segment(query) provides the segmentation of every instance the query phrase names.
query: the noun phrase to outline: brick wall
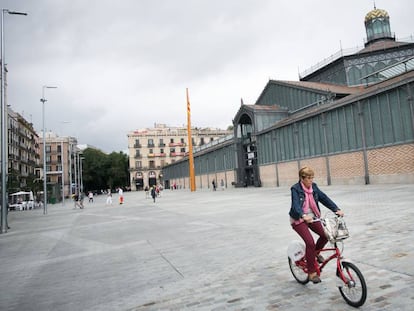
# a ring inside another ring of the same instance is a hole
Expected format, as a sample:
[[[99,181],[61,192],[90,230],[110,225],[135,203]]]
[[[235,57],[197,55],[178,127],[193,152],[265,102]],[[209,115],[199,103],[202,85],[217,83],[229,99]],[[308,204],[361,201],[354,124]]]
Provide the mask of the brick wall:
[[[320,157],[296,161],[278,163],[279,181],[280,186],[288,186],[298,181],[298,167],[311,166],[315,172],[315,182],[322,185],[328,185],[328,175],[331,179],[331,184],[365,184],[365,178],[364,159],[362,151],[334,155],[327,157]],[[380,148],[367,151],[367,160],[369,179],[369,183],[414,183],[414,144],[405,144],[396,146]],[[260,167],[260,171],[262,180],[262,185],[268,187],[276,186],[275,164]],[[329,166],[329,175],[327,169],[327,163]]]

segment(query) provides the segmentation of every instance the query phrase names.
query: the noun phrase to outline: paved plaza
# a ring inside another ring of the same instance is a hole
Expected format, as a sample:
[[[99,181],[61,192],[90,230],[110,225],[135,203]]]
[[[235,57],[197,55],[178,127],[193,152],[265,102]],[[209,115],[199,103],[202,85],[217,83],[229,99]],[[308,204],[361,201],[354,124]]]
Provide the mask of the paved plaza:
[[[43,209],[9,212],[9,232],[0,235],[0,310],[26,311],[59,310],[112,310],[133,311],[162,310],[354,310],[342,298],[336,286],[335,267],[332,261],[322,273],[322,283],[302,285],[295,281],[288,267],[286,251],[288,243],[299,238],[289,225],[290,192],[288,187],[232,189],[212,191],[165,190],[155,203],[142,192],[125,192],[125,205],[119,205],[115,193],[113,205],[105,205],[106,196],[95,196],[95,203],[85,202],[85,210],[75,209],[73,203],[67,200],[64,204],[48,205],[48,214],[43,216]],[[344,256],[352,260],[364,274],[368,288],[367,302],[359,310],[411,310],[414,303],[414,185],[320,186],[345,211],[347,224],[352,236],[344,242]]]

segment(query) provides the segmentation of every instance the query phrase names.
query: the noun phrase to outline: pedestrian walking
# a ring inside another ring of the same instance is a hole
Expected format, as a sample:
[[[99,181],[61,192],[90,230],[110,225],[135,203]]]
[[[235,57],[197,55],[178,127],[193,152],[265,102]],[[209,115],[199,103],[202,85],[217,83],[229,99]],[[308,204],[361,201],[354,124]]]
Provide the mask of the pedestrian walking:
[[[107,195],[106,204],[108,205],[112,205],[112,196],[111,189],[108,189],[107,191]]]
[[[88,194],[89,202],[89,203],[93,203],[93,194],[90,190]]]
[[[153,198],[153,202],[155,203],[156,193],[156,188],[154,184],[151,189],[151,197]]]
[[[121,187],[119,187],[118,190],[119,199],[119,203],[121,206],[124,202],[123,191]]]
[[[149,197],[149,189],[148,184],[147,187],[146,185],[144,189],[145,193],[145,198],[148,199]]]
[[[84,194],[81,192],[79,196],[79,205],[80,209],[83,209],[84,207],[83,202],[84,198]]]

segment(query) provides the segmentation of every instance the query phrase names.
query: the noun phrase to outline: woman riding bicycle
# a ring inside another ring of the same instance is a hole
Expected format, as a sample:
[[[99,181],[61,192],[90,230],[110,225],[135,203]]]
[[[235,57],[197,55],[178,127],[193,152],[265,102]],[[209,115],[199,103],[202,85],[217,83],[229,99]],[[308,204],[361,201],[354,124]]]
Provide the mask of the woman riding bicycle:
[[[299,170],[299,182],[295,184],[291,187],[291,208],[289,213],[292,227],[301,237],[304,241],[306,246],[306,259],[309,276],[309,280],[315,283],[321,282],[314,265],[315,257],[319,262],[323,262],[323,257],[317,253],[325,246],[328,241],[325,235],[321,222],[313,222],[314,217],[320,218],[320,210],[318,202],[320,202],[339,216],[345,215],[332,200],[323,192],[319,189],[316,183],[313,183],[314,171],[309,167],[304,167]],[[319,235],[316,245],[310,230]]]

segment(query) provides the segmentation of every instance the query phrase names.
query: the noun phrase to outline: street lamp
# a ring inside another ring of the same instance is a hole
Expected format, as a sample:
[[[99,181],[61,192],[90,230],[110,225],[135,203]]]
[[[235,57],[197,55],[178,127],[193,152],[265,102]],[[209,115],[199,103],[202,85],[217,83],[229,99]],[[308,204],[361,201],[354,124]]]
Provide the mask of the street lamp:
[[[46,158],[46,149],[45,128],[45,102],[47,101],[45,98],[45,89],[51,89],[58,88],[55,86],[43,86],[42,89],[42,97],[40,100],[42,103],[42,107],[43,127],[43,202],[44,200],[43,205],[44,214],[47,214],[47,177]]]
[[[65,172],[64,168],[67,163],[69,162],[68,166],[69,180],[69,189],[68,193],[70,196],[71,192],[72,174],[71,164],[72,148],[71,141],[71,137],[69,136],[65,137],[67,138],[67,150],[68,152],[64,152],[64,137],[65,139],[64,135],[62,138],[61,147],[61,155],[62,175],[62,205],[66,204],[65,203]],[[66,124],[71,123],[70,121],[61,121],[62,124]],[[66,161],[64,161],[64,154],[66,153]]]
[[[82,195],[83,191],[83,163],[82,163],[85,158],[84,157],[80,157],[80,195]]]
[[[11,15],[27,15],[27,13],[17,12],[6,9],[1,9],[1,39],[0,37],[1,45],[1,126],[1,184],[1,233],[6,233],[8,228],[7,227],[7,211],[8,207],[7,192],[7,171],[8,167],[7,162],[7,151],[8,143],[7,130],[8,132],[7,123],[7,118],[8,116],[7,107],[5,103],[5,62],[4,25],[4,14],[7,13]]]

